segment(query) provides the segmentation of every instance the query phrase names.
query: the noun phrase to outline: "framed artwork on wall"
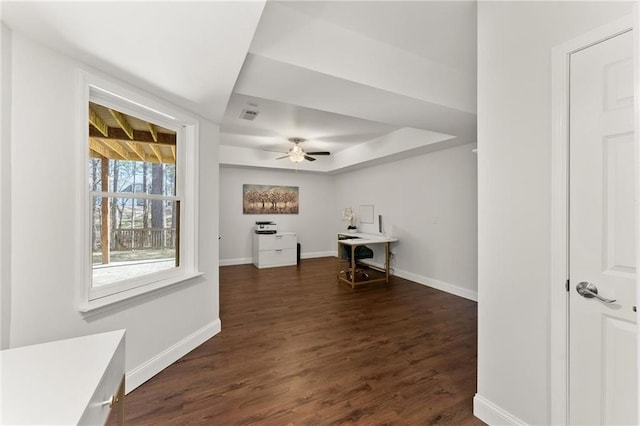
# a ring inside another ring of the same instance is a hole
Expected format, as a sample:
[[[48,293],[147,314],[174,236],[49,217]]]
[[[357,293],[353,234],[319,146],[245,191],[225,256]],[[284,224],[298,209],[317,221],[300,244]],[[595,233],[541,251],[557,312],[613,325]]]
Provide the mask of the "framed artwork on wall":
[[[370,224],[374,223],[374,206],[372,205],[360,205],[360,222],[362,223],[366,223]]]
[[[299,187],[289,186],[258,185],[252,184],[243,184],[243,214],[298,214],[299,204]]]

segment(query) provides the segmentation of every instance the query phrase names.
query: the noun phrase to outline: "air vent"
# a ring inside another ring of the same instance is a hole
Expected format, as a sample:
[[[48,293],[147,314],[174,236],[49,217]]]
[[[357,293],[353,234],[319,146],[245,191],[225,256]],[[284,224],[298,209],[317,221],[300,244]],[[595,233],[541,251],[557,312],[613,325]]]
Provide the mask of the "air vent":
[[[241,119],[253,121],[257,116],[259,113],[259,111],[255,110],[244,109],[241,114],[240,117]]]

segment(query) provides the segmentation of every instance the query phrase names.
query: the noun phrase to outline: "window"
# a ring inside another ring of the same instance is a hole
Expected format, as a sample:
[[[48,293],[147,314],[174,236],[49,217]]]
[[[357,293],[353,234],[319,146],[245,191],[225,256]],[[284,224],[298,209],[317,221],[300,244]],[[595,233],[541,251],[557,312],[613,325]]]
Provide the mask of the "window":
[[[179,113],[164,105],[94,76],[84,74],[85,83],[83,121],[83,181],[81,198],[86,201],[81,211],[83,228],[80,233],[83,259],[80,310],[89,311],[160,288],[187,280],[198,274],[197,270],[196,213],[197,209],[196,182],[197,122],[187,117],[178,117]]]

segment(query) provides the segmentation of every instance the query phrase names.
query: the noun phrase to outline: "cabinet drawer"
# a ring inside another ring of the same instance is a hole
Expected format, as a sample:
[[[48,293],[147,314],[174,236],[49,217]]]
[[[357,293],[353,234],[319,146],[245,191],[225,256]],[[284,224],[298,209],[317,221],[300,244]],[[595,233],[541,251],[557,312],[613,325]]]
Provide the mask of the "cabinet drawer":
[[[110,413],[112,407],[105,403],[113,396],[117,396],[119,388],[125,374],[125,343],[123,339],[120,343],[103,375],[83,414],[79,423],[88,425],[97,424],[105,424]]]
[[[265,250],[260,252],[259,257],[259,267],[278,266],[295,265],[297,262],[296,253],[296,249],[276,249],[272,250]]]
[[[273,235],[259,235],[259,250],[261,251],[265,250],[288,249],[296,249],[297,239],[295,234],[285,234],[281,235],[275,234]]]

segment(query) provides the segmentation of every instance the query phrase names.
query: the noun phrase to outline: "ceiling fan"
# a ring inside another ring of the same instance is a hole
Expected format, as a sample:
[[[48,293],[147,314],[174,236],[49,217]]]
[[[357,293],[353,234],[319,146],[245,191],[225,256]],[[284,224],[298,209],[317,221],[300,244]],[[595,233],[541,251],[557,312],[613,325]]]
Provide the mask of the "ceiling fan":
[[[314,161],[317,159],[312,157],[314,155],[330,155],[330,152],[325,151],[317,152],[305,152],[299,144],[306,140],[302,138],[294,137],[287,139],[295,145],[289,149],[285,156],[279,157],[277,159],[289,158],[292,162],[297,163],[301,162],[305,159],[309,161]]]

